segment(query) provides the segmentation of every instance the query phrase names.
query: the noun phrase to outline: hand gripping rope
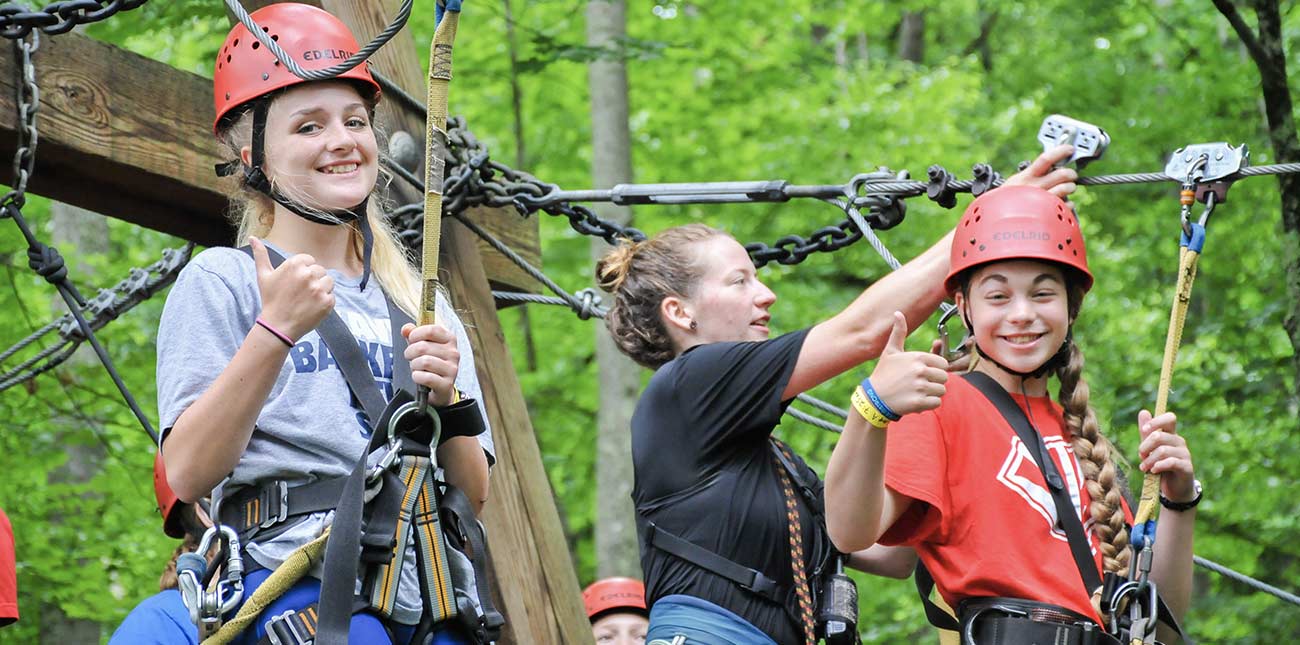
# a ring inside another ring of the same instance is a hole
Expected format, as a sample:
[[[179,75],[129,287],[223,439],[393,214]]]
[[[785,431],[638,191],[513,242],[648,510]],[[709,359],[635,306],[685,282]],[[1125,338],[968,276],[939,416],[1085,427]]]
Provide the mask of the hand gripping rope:
[[[1181,182],[1180,198],[1181,212],[1179,267],[1153,416],[1166,412],[1173,371],[1183,330],[1199,259],[1205,244],[1207,223],[1217,204],[1224,203],[1230,183],[1248,163],[1248,151],[1244,144],[1234,148],[1225,143],[1191,145],[1175,151],[1165,171],[1166,175]],[[1135,512],[1131,541],[1134,552],[1128,583],[1117,592],[1111,602],[1112,615],[1131,594],[1139,602],[1129,602],[1131,645],[1143,645],[1155,642],[1155,589],[1149,580],[1156,529],[1156,517],[1161,486],[1161,474],[1148,473],[1144,476],[1140,502]],[[1201,201],[1206,205],[1198,221],[1192,221],[1191,212],[1195,201]]]
[[[430,48],[430,54],[426,119],[425,193],[422,256],[422,282],[419,325],[429,325],[436,323],[436,300],[439,284],[438,276],[445,163],[447,148],[447,101],[452,72],[452,56],[462,1],[458,0],[439,0],[436,6],[437,27]],[[429,392],[428,387],[420,386],[410,409],[422,415],[427,413]],[[394,415],[400,417],[407,413],[407,409],[401,409]]]

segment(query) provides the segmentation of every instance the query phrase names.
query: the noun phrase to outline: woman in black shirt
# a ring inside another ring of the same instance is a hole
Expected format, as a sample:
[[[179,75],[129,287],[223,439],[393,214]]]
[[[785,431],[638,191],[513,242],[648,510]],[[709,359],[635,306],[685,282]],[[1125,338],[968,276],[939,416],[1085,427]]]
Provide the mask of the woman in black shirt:
[[[686,636],[685,643],[813,643],[811,586],[830,549],[820,514],[821,481],[796,454],[770,437],[787,403],[800,393],[869,359],[881,358],[870,378],[880,399],[897,415],[934,408],[943,392],[947,362],[935,354],[903,351],[903,338],[917,324],[925,320],[946,295],[941,284],[948,270],[951,233],[911,262],[873,284],[842,312],[815,326],[769,340],[769,310],[777,296],[760,281],[745,249],[726,233],[698,224],[671,228],[647,241],[623,244],[606,255],[596,267],[602,287],[616,298],[605,321],[621,351],[655,372],[631,420],[635,502],[648,602],[652,604],[648,642]],[[1006,183],[1034,184],[1064,196],[1074,189],[1075,171],[1051,167],[1072,152],[1066,145],[1045,154]],[[904,578],[910,570],[910,559],[886,552],[851,554],[849,566]]]

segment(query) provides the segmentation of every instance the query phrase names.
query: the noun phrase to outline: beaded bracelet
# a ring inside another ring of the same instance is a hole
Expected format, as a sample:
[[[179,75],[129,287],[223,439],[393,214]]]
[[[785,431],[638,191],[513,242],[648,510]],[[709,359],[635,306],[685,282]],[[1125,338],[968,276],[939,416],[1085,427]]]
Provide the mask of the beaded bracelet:
[[[885,429],[888,425],[890,421],[881,411],[876,408],[867,396],[862,387],[858,386],[854,391],[851,398],[851,401],[854,408],[870,425],[878,429]]]
[[[864,378],[860,385],[872,403],[881,414],[891,421],[896,421],[900,419],[902,415],[899,415],[886,405],[875,390],[868,378]]]

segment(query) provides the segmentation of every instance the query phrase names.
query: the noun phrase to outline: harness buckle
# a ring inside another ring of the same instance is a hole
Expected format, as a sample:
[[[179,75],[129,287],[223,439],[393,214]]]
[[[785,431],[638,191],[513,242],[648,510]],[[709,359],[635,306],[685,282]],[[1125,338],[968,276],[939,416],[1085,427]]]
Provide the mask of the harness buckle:
[[[747,585],[740,585],[747,590],[756,593],[765,597],[774,597],[777,590],[775,581],[757,571],[752,581]]]
[[[280,480],[263,489],[260,495],[266,512],[266,518],[259,524],[259,528],[269,528],[287,519],[289,513],[288,496],[288,485],[286,481]]]
[[[299,612],[288,608],[280,614],[272,617],[265,625],[267,637],[272,645],[307,645],[314,642],[314,635],[301,633],[297,624],[293,619]]]

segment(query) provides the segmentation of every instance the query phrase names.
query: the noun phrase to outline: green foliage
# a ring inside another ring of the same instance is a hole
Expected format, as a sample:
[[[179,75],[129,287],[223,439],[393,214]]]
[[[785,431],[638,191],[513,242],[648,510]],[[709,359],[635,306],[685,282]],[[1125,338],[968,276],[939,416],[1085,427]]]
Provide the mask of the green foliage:
[[[881,164],[919,176],[934,162],[965,178],[972,163],[989,162],[1005,174],[1038,151],[1034,136],[1042,117],[1057,112],[1099,124],[1112,135],[1112,149],[1087,174],[1153,171],[1176,146],[1209,141],[1248,142],[1255,164],[1271,163],[1255,69],[1225,22],[1201,3],[1167,2],[845,2],[628,2],[628,37],[606,52],[587,47],[581,0],[512,2],[525,140],[515,141],[504,2],[468,3],[462,18],[450,104],[499,160],[511,165],[522,148],[525,170],[567,188],[589,187],[591,157],[586,62],[614,56],[628,64],[635,171],[638,182],[783,179],[802,184],[839,183]],[[1276,181],[1261,177],[1238,183],[1213,220],[1170,397],[1207,488],[1198,528],[1197,553],[1292,591],[1300,590],[1300,550],[1290,541],[1300,527],[1300,504],[1293,493],[1300,463],[1288,446],[1300,413],[1291,347],[1281,321],[1288,311],[1282,249],[1298,242],[1281,234]],[[151,447],[93,358],[54,371],[0,396],[0,413],[13,421],[0,438],[1,503],[17,531],[23,621],[0,632],[0,642],[35,642],[42,626],[41,603],[102,622],[108,632],[134,603],[151,593],[172,545],[160,535],[149,482]],[[1177,190],[1169,184],[1080,189],[1077,197],[1097,281],[1075,333],[1088,356],[1094,403],[1109,436],[1136,462],[1136,412],[1153,405],[1177,259]],[[591,327],[560,307],[503,311],[503,321],[582,582],[594,577],[596,375]],[[88,33],[204,76],[228,24],[219,3],[202,0],[156,2],[90,27]],[[813,324],[840,309],[889,267],[861,243],[832,255],[814,255],[797,267],[769,267],[760,275],[781,297],[773,308],[773,327],[785,332]],[[1200,642],[1283,643],[1300,631],[1300,609],[1199,569],[1189,627]],[[635,224],[650,233],[689,220],[726,228],[744,242],[804,235],[843,216],[820,202],[773,205],[640,207]],[[0,264],[10,288],[0,287],[0,344],[7,347],[61,312],[51,287],[26,270],[23,241],[13,232],[0,236]],[[871,644],[931,638],[909,582],[860,577],[864,640]],[[103,340],[144,409],[154,416],[153,340],[161,299],[136,308],[103,332]],[[109,256],[68,255],[93,267],[72,274],[86,294],[153,260],[176,240],[114,222]],[[559,220],[542,221],[544,266],[564,287],[580,289],[592,280],[588,241]],[[899,259],[916,256],[951,226],[957,216],[919,198],[910,202],[907,221],[882,236]],[[787,419],[778,432],[822,472],[836,436]],[[902,11],[921,11],[926,19],[924,61],[918,64],[898,60],[896,39]],[[56,483],[49,475],[68,460],[69,446],[101,455],[87,483]],[[821,386],[814,394],[840,406],[868,366]],[[418,6],[409,28],[422,48],[432,35],[432,14]],[[1290,52],[1300,31],[1294,10],[1284,26]],[[935,334],[929,323],[908,343],[923,348]],[[980,25],[989,24],[986,61],[980,55]],[[538,350],[534,365],[525,359],[526,336]],[[28,209],[39,224],[45,222],[40,202]]]

